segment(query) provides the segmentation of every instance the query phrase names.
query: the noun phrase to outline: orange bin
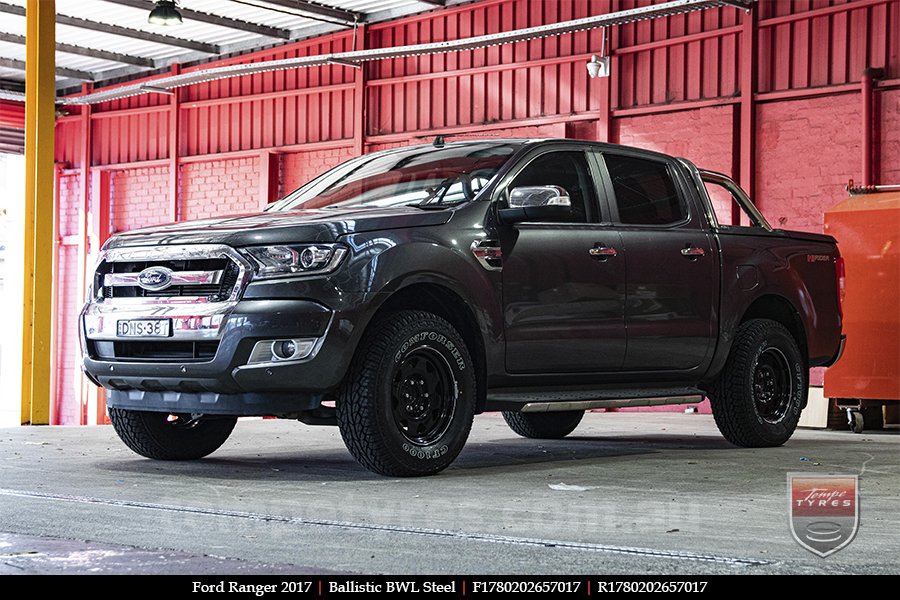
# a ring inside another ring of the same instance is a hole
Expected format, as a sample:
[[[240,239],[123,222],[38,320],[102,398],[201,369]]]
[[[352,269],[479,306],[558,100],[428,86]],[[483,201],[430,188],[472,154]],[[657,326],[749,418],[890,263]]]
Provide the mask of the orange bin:
[[[840,360],[825,372],[824,395],[847,407],[865,408],[866,404],[882,404],[886,401],[900,401],[900,191],[853,195],[825,212],[825,232],[837,238],[846,269],[843,330],[847,337],[844,353]],[[853,414],[849,414],[851,426],[854,430]],[[863,427],[860,416],[859,431]]]

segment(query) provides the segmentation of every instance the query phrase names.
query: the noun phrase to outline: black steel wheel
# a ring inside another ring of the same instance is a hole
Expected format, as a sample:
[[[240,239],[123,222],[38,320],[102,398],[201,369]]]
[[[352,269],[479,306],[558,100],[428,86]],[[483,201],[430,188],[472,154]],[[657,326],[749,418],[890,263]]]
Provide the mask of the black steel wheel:
[[[783,352],[775,347],[767,347],[759,356],[756,362],[753,375],[753,398],[756,411],[760,418],[769,423],[777,423],[783,420],[790,407],[792,388],[790,374],[790,366]]]
[[[474,414],[476,385],[473,364],[463,339],[452,325],[440,317],[424,311],[398,311],[381,317],[369,327],[360,344],[336,406],[339,429],[346,446],[359,463],[375,473],[392,476],[416,476],[436,474],[452,463],[464,445],[470,430]]]
[[[215,451],[228,439],[237,421],[237,417],[226,417],[141,411],[110,408],[108,412],[113,427],[120,439],[132,450],[142,456],[157,460],[193,460],[201,458]]]
[[[422,346],[406,354],[394,370],[391,399],[392,411],[395,424],[404,437],[411,443],[417,446],[429,446],[444,435],[452,423],[458,397],[458,385],[449,362],[443,354],[429,346]]]
[[[726,364],[710,394],[712,409],[717,426],[725,438],[736,445],[747,447],[765,447],[781,445],[791,437],[798,423],[801,411],[806,402],[808,373],[807,362],[790,332],[782,324],[766,319],[754,319],[744,323],[739,327]]]

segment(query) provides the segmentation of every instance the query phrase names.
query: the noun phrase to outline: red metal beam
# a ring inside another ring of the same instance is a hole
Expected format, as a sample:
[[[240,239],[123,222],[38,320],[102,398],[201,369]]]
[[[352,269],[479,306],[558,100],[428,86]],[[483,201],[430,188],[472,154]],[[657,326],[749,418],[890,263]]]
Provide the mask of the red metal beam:
[[[619,48],[617,48],[611,52],[615,55],[622,55],[664,48],[672,46],[707,40],[715,38],[738,34],[742,32],[742,28],[739,24],[734,26],[724,27],[694,34],[683,35]]]
[[[96,120],[110,118],[119,118],[117,117],[163,112],[170,110],[170,104],[163,104],[154,106],[138,107],[97,112],[92,112],[92,119]],[[57,119],[60,121],[73,118],[68,116]]]
[[[758,27],[765,28],[807,19],[812,19],[833,14],[861,9],[896,1],[898,0],[854,0],[850,2],[822,8],[804,11],[800,11],[796,13],[758,20]],[[758,10],[758,6],[754,6],[754,10]]]
[[[103,165],[96,165],[92,167],[92,171],[103,171],[124,170],[137,168],[160,167],[169,166],[169,158],[164,159],[160,159],[141,161],[134,161],[118,163],[111,163]]]
[[[896,88],[900,87],[900,78],[893,79],[886,79],[880,80],[875,82],[876,87],[880,90],[884,90]]]
[[[688,101],[648,105],[631,108],[622,108],[612,110],[612,116],[616,118],[675,112],[711,107],[732,105],[740,102],[740,98],[719,98],[717,99]]]
[[[417,138],[426,139],[431,138],[438,134],[454,134],[489,131],[501,129],[510,129],[531,126],[562,124],[577,121],[590,121],[598,119],[596,111],[567,114],[561,115],[513,120],[491,123],[476,123],[458,126],[376,135],[370,135],[366,137],[366,144],[379,144],[397,142],[402,142]],[[298,148],[301,150],[306,149],[305,145]]]
[[[259,157],[260,149],[246,150],[179,156],[179,164],[210,162],[240,158]],[[304,152],[350,147],[353,142],[352,138],[326,141],[312,142],[279,146],[276,150],[281,153]],[[112,169],[134,168],[148,166],[155,166],[159,164],[168,164],[164,161],[142,161],[124,164],[117,164],[105,165],[101,168]]]
[[[180,103],[181,110],[240,103],[245,103],[296,96],[319,94],[355,89],[355,82],[338,84],[323,85],[305,88],[275,91],[271,92],[215,98]],[[140,109],[127,109],[119,112],[134,111]]]
[[[758,93],[754,94],[754,99],[756,103],[798,99],[806,99],[824,96],[838,95],[850,93],[858,93],[860,89],[860,85],[855,83],[853,84],[847,84],[809,88],[786,90]]]

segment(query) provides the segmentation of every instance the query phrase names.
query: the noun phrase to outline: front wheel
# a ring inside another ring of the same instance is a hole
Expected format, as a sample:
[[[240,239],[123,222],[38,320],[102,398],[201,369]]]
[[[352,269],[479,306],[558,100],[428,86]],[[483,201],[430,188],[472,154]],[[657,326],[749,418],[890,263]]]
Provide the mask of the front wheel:
[[[808,393],[806,361],[798,347],[797,342],[784,326],[774,321],[763,319],[753,319],[742,324],[738,330],[726,364],[710,394],[712,411],[717,425],[724,437],[735,445],[746,447],[769,447],[782,445],[790,438],[796,427]]]
[[[132,450],[142,456],[157,460],[194,460],[204,457],[218,449],[229,437],[237,421],[237,417],[210,417],[201,415],[181,414],[129,410],[109,408],[109,417],[115,431],[122,441]]]
[[[390,476],[418,476],[435,474],[450,465],[464,446],[473,422],[476,391],[474,366],[462,337],[449,322],[431,313],[420,311],[399,311],[379,318],[365,334],[339,397],[336,408],[339,429],[346,446],[359,463],[373,472]]]

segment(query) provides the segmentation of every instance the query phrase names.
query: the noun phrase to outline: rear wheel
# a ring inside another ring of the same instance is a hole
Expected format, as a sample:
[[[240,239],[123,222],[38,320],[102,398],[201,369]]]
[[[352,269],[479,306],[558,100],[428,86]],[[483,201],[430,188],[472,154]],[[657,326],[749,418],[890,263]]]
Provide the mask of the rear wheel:
[[[577,428],[584,415],[584,411],[573,411],[534,413],[507,412],[502,413],[507,424],[514,432],[523,437],[541,439],[558,439],[566,436]]]
[[[465,443],[473,422],[476,387],[473,364],[463,339],[452,325],[436,315],[421,311],[400,311],[382,317],[366,332],[336,406],[339,429],[347,448],[360,464],[376,473],[392,476],[417,476],[437,473],[453,462]]]
[[[237,417],[213,417],[198,415],[139,411],[109,408],[109,416],[114,429],[119,437],[131,450],[144,457],[159,460],[192,460],[201,458],[215,451],[227,440],[236,424]]]
[[[712,410],[717,425],[724,437],[735,445],[747,447],[767,447],[781,445],[791,437],[797,425],[808,391],[806,361],[798,347],[797,342],[784,326],[774,321],[763,319],[755,319],[743,323],[738,330],[726,364],[710,394]]]

